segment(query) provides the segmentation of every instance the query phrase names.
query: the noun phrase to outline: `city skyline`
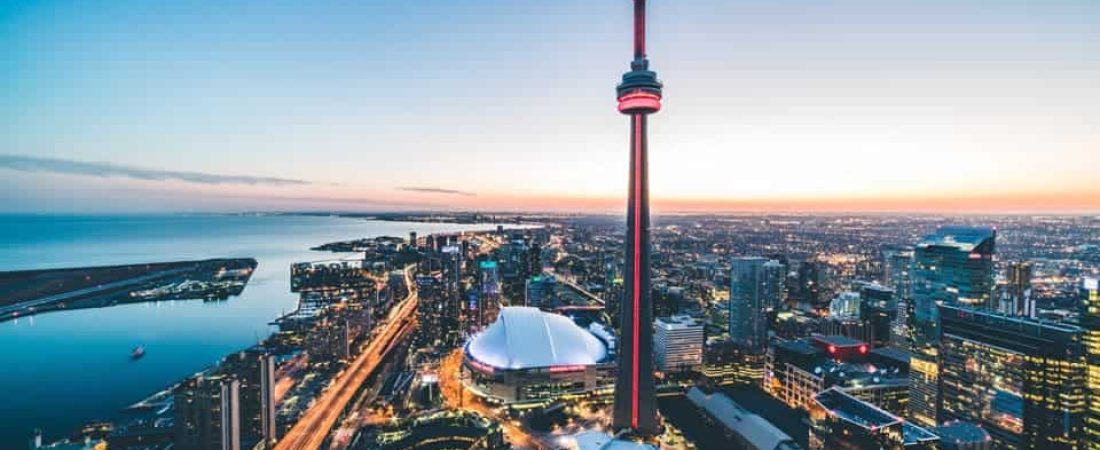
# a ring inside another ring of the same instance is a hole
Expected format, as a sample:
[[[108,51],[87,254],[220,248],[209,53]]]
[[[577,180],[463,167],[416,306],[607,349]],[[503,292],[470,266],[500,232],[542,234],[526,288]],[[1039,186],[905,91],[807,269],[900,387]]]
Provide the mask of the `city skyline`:
[[[1,212],[99,212],[473,209],[621,212],[626,168],[617,118],[607,115],[608,78],[622,72],[615,58],[628,50],[629,2],[562,2],[534,6],[488,2],[351,5],[236,4],[152,5],[117,1],[97,8],[36,2],[0,9],[0,44],[13,52],[2,64],[0,166],[5,181]],[[928,2],[885,5],[850,0],[817,5],[681,2],[657,2],[649,30],[654,54],[675,95],[653,132],[653,146],[669,150],[653,155],[654,212],[1095,212],[1100,210],[1100,188],[1095,187],[1096,114],[1100,91],[1091,82],[1100,72],[1097,5],[1079,1],[998,3]]]

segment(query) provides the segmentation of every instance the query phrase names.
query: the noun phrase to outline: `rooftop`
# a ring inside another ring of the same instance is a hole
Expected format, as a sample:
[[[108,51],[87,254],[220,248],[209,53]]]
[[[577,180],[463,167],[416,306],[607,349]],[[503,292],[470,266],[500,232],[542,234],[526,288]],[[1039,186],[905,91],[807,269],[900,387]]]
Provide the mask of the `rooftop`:
[[[932,246],[953,247],[963,251],[972,251],[986,240],[994,237],[995,232],[992,228],[984,227],[950,226],[938,228],[935,233],[926,236],[921,242],[917,244],[917,247],[928,247]]]
[[[687,394],[688,399],[698,407],[702,408],[713,418],[721,423],[730,431],[737,434],[755,449],[776,450],[796,450],[801,448],[793,439],[764,418],[745,409],[724,394],[720,393],[707,394],[698,387],[693,387]]]
[[[834,416],[872,431],[878,429],[902,423],[903,419],[873,405],[862,401],[853,397],[839,389],[834,387],[821,392],[814,397],[815,402]]]
[[[702,324],[689,316],[681,315],[682,316],[661,317],[656,320],[656,326],[672,330],[683,329],[702,326]]]

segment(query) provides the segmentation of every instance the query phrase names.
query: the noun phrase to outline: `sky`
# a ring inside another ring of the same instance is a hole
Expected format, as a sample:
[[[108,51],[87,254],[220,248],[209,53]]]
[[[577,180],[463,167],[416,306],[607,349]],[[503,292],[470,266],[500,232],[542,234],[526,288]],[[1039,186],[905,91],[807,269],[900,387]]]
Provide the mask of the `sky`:
[[[627,0],[439,0],[347,2],[237,1],[105,2],[0,2],[0,212],[56,213],[198,211],[329,210],[352,211],[447,209],[473,210],[622,211],[627,193],[628,119],[615,111],[614,87],[631,60],[631,3]],[[650,0],[648,53],[665,87],[664,109],[650,119],[651,193],[655,211],[1100,212],[1100,2],[1090,0],[988,1]]]

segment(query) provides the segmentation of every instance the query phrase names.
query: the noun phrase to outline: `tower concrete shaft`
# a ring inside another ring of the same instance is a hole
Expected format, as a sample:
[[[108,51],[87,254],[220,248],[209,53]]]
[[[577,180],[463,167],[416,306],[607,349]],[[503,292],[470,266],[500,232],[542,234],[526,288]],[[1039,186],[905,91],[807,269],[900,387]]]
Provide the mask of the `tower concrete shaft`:
[[[634,53],[630,71],[625,74],[617,89],[618,111],[630,116],[630,167],[625,260],[625,295],[620,307],[620,327],[618,353],[618,365],[613,416],[613,428],[640,437],[651,437],[660,433],[660,424],[658,420],[652,347],[653,307],[651,293],[647,137],[647,116],[661,109],[662,87],[654,72],[649,70],[645,49],[645,0],[634,0]]]

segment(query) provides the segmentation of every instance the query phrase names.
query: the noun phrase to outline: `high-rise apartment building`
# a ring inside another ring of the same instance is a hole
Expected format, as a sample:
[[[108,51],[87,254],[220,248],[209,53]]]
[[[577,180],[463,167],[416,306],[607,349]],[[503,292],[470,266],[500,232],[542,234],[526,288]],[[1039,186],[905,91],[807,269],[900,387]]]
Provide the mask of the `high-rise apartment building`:
[[[275,388],[277,383],[276,372],[275,356],[269,353],[265,353],[259,357],[260,375],[260,406],[262,439],[266,448],[270,448],[277,440],[277,428],[276,417],[277,407],[275,397]]]
[[[738,257],[731,260],[731,284],[729,304],[729,329],[730,339],[750,352],[761,355],[765,352],[767,343],[767,331],[764,267],[768,260],[761,257]]]

